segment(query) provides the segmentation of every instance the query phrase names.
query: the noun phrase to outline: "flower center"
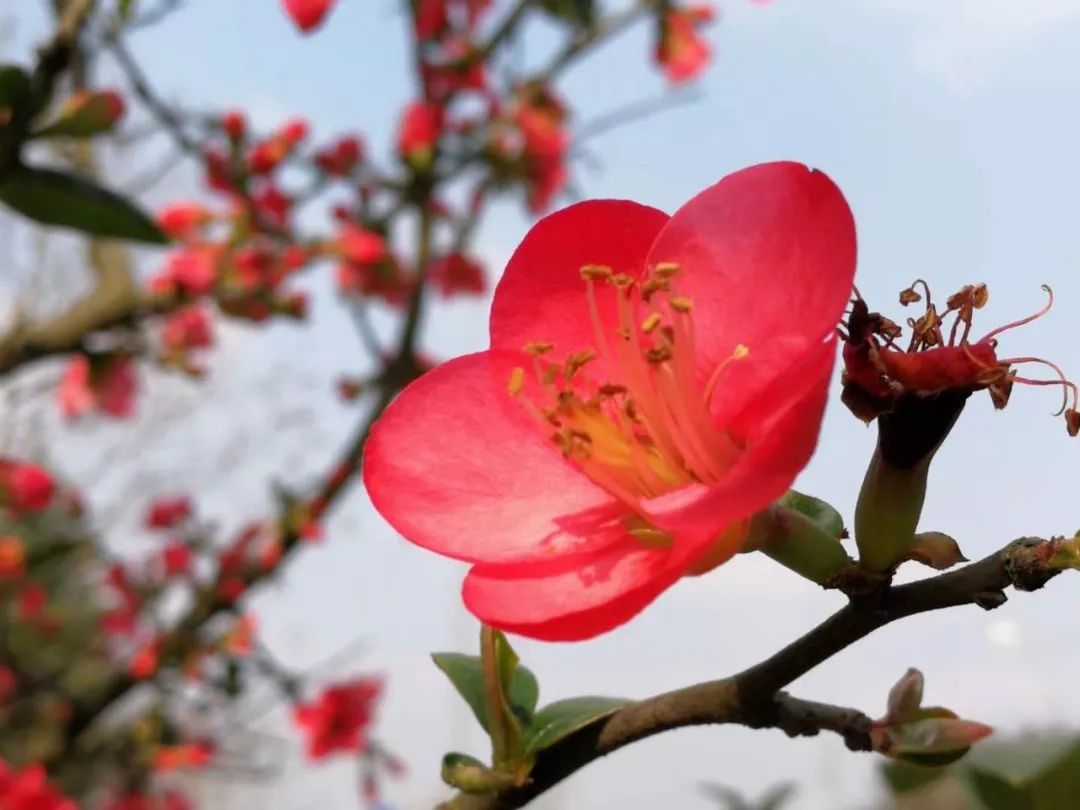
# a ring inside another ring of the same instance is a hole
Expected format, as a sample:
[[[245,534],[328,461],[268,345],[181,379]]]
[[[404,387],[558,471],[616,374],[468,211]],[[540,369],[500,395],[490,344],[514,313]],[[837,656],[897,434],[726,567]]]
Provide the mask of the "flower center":
[[[717,365],[703,386],[696,381],[692,300],[677,294],[673,282],[681,270],[676,263],[658,263],[639,281],[604,266],[588,265],[581,268],[596,346],[570,354],[560,364],[548,359],[554,347],[551,343],[530,343],[524,350],[533,357],[533,369],[540,393],[536,398],[522,396],[527,376],[524,367],[513,370],[507,390],[524,404],[566,457],[573,460],[590,478],[637,511],[641,497],[654,497],[692,483],[717,481],[743,449],[727,432],[714,426],[708,403],[726,367],[748,355],[748,348],[739,344],[730,356]],[[627,531],[645,545],[665,545],[671,541],[666,533],[634,518]],[[597,301],[599,289],[610,291],[616,298],[617,325],[612,334],[604,327]],[[599,354],[614,379],[596,381],[587,372],[588,366]]]

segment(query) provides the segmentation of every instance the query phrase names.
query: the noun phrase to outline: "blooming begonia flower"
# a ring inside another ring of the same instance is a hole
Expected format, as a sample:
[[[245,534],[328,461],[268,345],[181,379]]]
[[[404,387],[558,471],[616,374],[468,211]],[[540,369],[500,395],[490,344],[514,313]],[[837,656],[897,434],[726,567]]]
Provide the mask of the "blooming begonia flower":
[[[750,517],[784,493],[814,452],[836,351],[835,329],[851,290],[855,264],[855,226],[843,195],[826,175],[794,163],[771,163],[736,172],[698,195],[672,216],[629,201],[599,200],[573,205],[538,222],[514,253],[496,290],[490,320],[491,349],[442,364],[403,391],[374,427],[364,457],[364,479],[375,506],[404,537],[421,546],[473,564],[463,588],[464,603],[480,620],[502,629],[542,639],[567,640],[590,638],[626,622],[684,575],[701,573],[729,559],[743,545]]]
[[[366,748],[369,725],[373,722],[375,707],[383,688],[382,679],[368,677],[327,687],[316,701],[306,704],[298,705],[294,712],[294,721],[307,735],[309,757],[313,759],[321,759],[333,753],[362,751]]]

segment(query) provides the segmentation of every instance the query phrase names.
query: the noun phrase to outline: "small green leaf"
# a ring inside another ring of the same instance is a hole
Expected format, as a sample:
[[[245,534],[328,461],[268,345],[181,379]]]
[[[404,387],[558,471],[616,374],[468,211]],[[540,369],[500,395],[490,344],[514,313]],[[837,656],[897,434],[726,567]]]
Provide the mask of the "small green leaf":
[[[482,666],[480,657],[454,653],[437,653],[432,655],[433,662],[441,669],[468,704],[482,727],[488,731]],[[529,726],[537,704],[539,693],[537,680],[531,671],[521,666],[516,666],[511,673],[508,694],[511,710],[523,726]]]
[[[32,90],[29,75],[21,68],[13,64],[0,65],[0,112],[9,111],[11,116],[15,117],[23,113],[29,102]],[[0,115],[0,123],[4,123],[4,118]]]
[[[4,177],[0,185],[0,201],[25,216],[44,224],[70,228],[97,236],[119,238],[162,245],[166,239],[152,219],[126,199],[83,178],[49,169],[18,167]]]
[[[839,539],[846,535],[842,516],[834,507],[822,500],[794,490],[790,490],[777,501],[782,506],[803,514],[832,536]]]
[[[539,710],[535,715],[532,723],[525,731],[525,749],[527,753],[534,753],[550,747],[571,734],[591,724],[607,717],[623,706],[631,702],[625,699],[593,696],[583,696],[555,702]]]

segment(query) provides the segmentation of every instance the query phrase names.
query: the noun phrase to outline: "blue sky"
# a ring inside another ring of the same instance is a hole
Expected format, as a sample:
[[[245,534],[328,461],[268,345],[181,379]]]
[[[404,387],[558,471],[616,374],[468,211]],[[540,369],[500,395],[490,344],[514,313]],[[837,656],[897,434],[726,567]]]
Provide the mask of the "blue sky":
[[[1075,325],[1080,317],[1080,107],[1080,0],[777,0],[767,8],[727,0],[723,21],[709,32],[717,54],[695,100],[589,143],[602,168],[581,167],[580,185],[588,196],[627,197],[670,210],[730,170],[771,159],[799,159],[827,171],[847,193],[859,227],[859,287],[872,304],[892,308],[897,291],[921,275],[943,295],[968,282],[985,281],[992,295],[976,333],[1029,313],[1044,302],[1039,283],[1052,284],[1059,302],[1050,316],[1007,337],[1008,354],[1041,354],[1080,374]],[[157,376],[136,429],[92,425],[69,432],[57,453],[74,479],[99,482],[97,501],[124,525],[133,518],[118,495],[134,481],[146,489],[186,486],[209,492],[208,508],[229,522],[260,514],[269,478],[301,479],[324,466],[357,414],[330,401],[335,376],[355,367],[355,336],[330,295],[319,296],[325,315],[312,327],[276,326],[258,334],[231,328],[206,391]],[[471,648],[476,627],[456,596],[463,568],[395,539],[358,490],[332,522],[328,544],[312,549],[256,607],[272,645],[299,661],[317,662],[362,635],[370,646],[356,666],[388,672],[391,685],[384,716],[387,741],[410,761],[412,776],[391,794],[402,807],[427,807],[438,797],[437,758],[450,747],[484,753],[468,717],[425,657],[430,650]],[[359,128],[382,150],[407,93],[402,21],[391,0],[343,0],[322,33],[299,39],[270,0],[191,0],[189,11],[135,40],[136,50],[166,96],[209,108],[244,105],[266,126],[294,113],[308,116],[322,136]],[[1080,721],[1080,696],[1066,686],[1080,667],[1080,651],[1069,645],[1078,584],[1064,579],[1036,597],[1018,596],[994,615],[967,608],[886,629],[802,679],[792,691],[877,712],[891,683],[912,664],[927,673],[929,699],[1005,729]],[[518,644],[548,699],[584,693],[643,695],[731,672],[773,651],[838,606],[838,601],[764,560],[746,558],[672,590],[635,622],[592,643],[569,645]],[[995,413],[986,396],[976,396],[934,467],[923,527],[954,533],[970,558],[983,555],[1018,535],[1072,532],[1080,523],[1074,496],[1080,448],[1050,414],[1059,400],[1050,391],[1018,388],[1007,411]],[[591,767],[536,805],[542,808],[705,808],[694,784],[708,778],[758,793],[777,780],[794,779],[804,785],[799,809],[864,807],[873,790],[870,758],[848,754],[838,740],[789,741],[777,733],[704,728],[651,739]],[[562,85],[583,122],[628,102],[661,94],[665,84],[648,65],[649,34],[639,29],[603,51]],[[830,407],[819,452],[799,483],[850,514],[874,436],[836,403]],[[259,800],[267,809],[349,805],[353,775],[347,767],[304,768],[297,758],[273,786],[233,785],[226,790],[238,807]],[[442,356],[484,346],[486,302],[461,302],[434,312],[425,341]],[[480,232],[480,249],[496,272],[527,228],[527,219],[508,201]],[[16,47],[26,47],[41,22],[12,0],[0,4],[23,23]],[[101,472],[103,452],[127,461]],[[189,190],[180,175],[162,197]],[[541,30],[525,58],[549,39]]]

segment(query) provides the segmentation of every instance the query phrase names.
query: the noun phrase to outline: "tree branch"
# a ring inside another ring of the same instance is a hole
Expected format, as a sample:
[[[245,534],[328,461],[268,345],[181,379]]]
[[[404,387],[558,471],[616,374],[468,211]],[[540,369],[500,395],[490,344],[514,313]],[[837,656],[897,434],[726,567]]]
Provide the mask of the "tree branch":
[[[1008,586],[1023,591],[1037,590],[1059,572],[1047,566],[1054,541],[1023,537],[988,557],[959,569],[906,585],[884,588],[869,596],[855,599],[814,629],[762,662],[728,678],[697,684],[633,703],[570,736],[540,753],[527,785],[481,796],[460,794],[443,806],[448,810],[512,810],[526,804],[589,763],[635,741],[669,730],[696,725],[736,723],[752,728],[778,728],[793,736],[805,736],[826,730],[841,734],[852,750],[871,750],[868,717],[855,710],[798,700],[778,691],[857,641],[889,623],[916,614],[973,603],[988,610],[1003,604]]]

